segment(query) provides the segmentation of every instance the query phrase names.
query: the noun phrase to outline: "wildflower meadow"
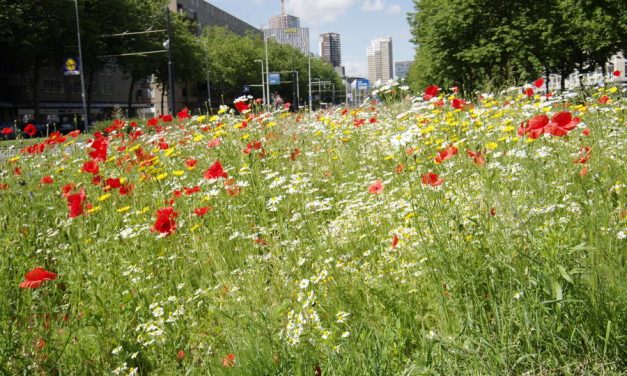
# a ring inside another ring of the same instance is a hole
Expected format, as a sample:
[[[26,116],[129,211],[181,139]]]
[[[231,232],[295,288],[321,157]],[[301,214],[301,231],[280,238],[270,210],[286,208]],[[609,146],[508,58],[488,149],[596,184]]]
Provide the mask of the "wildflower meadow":
[[[114,120],[103,130],[87,135],[54,133],[24,147],[12,146],[0,155],[0,375],[473,375],[625,374],[627,363],[627,291],[625,287],[627,238],[626,167],[627,133],[625,92],[611,84],[584,95],[546,96],[531,89],[463,100],[452,91],[432,86],[414,96],[396,83],[379,88],[376,98],[356,108],[341,107],[315,112],[264,111],[253,98],[243,97],[217,113],[192,117],[187,110],[144,121]]]

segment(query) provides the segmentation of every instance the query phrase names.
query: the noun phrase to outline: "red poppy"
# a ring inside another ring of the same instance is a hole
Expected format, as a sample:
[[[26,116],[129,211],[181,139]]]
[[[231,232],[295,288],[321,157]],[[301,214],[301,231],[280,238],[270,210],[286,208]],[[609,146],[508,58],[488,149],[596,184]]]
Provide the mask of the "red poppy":
[[[201,187],[200,186],[197,186],[189,188],[185,187],[184,190],[186,195],[191,195],[193,194],[201,191]]]
[[[391,247],[392,249],[396,248],[399,242],[399,236],[398,238],[397,234],[394,234],[392,238]]]
[[[235,102],[234,104],[237,110],[241,113],[250,109],[250,105],[244,101],[237,101],[239,102]]]
[[[35,136],[37,133],[37,129],[34,125],[29,123],[22,131],[31,137]]]
[[[165,150],[169,149],[170,146],[166,142],[162,141],[160,142],[159,143],[159,147],[161,150]]]
[[[551,120],[545,115],[536,115],[531,120],[527,121],[526,128],[524,121],[518,130],[518,135],[522,136],[526,134],[529,138],[534,139],[538,138],[545,132],[545,128]]]
[[[161,117],[163,118],[161,118],[163,122],[172,122],[173,120],[173,119],[172,115],[168,114],[165,115]]]
[[[404,165],[401,163],[399,163],[396,167],[395,169],[395,173],[398,174],[402,173],[404,170]]]
[[[67,204],[69,211],[69,218],[74,218],[79,216],[84,213],[84,203],[86,199],[85,189],[80,189],[79,193],[71,194],[67,196]]]
[[[180,190],[177,190],[173,191],[173,195],[175,198],[179,198],[182,196],[183,192]]]
[[[67,197],[74,189],[75,188],[74,184],[70,183],[65,185],[62,188],[62,192],[61,192],[63,197]]]
[[[194,209],[194,212],[197,216],[201,217],[211,210],[211,208],[209,207],[200,207],[202,208],[198,208]]]
[[[368,189],[368,192],[372,194],[379,194],[383,193],[384,189],[384,186],[381,180],[379,178],[378,180],[370,185]]]
[[[534,94],[534,92],[532,88],[525,88],[527,89],[523,90],[523,94],[524,94],[528,97],[532,97]]]
[[[5,190],[9,188],[9,185],[5,183],[0,183],[0,190]]]
[[[149,127],[154,127],[158,125],[158,119],[156,118],[152,118],[148,120],[147,119],[146,125]]]
[[[434,159],[435,163],[439,164],[451,158],[458,153],[458,149],[455,146],[451,145],[446,149],[442,151],[438,152],[438,154]]]
[[[586,147],[581,148],[578,158],[574,161],[574,163],[583,164],[587,163],[590,157],[591,151],[592,150],[590,147],[586,146]]]
[[[620,70],[616,70],[613,72],[613,76],[618,77],[620,77],[622,72]]]
[[[195,159],[189,159],[185,161],[185,165],[190,169],[196,168],[195,167],[197,163],[197,160]]]
[[[22,174],[22,171],[20,167],[15,167],[13,170],[14,175],[19,176]]]
[[[95,138],[92,142],[90,146],[93,150],[88,154],[92,159],[96,161],[105,161],[107,158],[107,151],[109,143],[108,139],[98,132],[95,134]]]
[[[563,136],[572,130],[579,124],[580,120],[579,118],[573,118],[571,112],[564,111],[556,114],[551,118],[551,122],[545,127],[545,132],[555,136]]]
[[[53,182],[53,178],[49,176],[45,176],[41,178],[41,183],[44,184],[52,184]]]
[[[134,189],[134,185],[132,184],[124,184],[120,187],[119,192],[119,194],[123,196],[130,194],[133,190]]]
[[[444,181],[444,180],[434,173],[429,173],[422,175],[421,181],[422,180],[422,185],[429,185],[434,187],[437,186],[441,185]]]
[[[463,100],[458,98],[454,98],[451,102],[451,106],[455,109],[463,109],[463,108],[466,104],[467,103]]]
[[[610,98],[606,95],[601,96],[598,100],[598,103],[601,104],[607,104]]]
[[[209,179],[217,179],[221,177],[223,178],[227,178],[228,174],[224,171],[223,167],[219,160],[218,160],[203,174],[204,178]]]
[[[178,362],[182,362],[185,359],[186,355],[185,351],[183,350],[179,350],[177,354],[176,358]]]
[[[248,143],[246,148],[243,151],[244,153],[248,155],[249,154],[253,151],[251,150],[259,150],[263,148],[261,141],[253,141],[249,143]]]
[[[431,85],[426,88],[424,92],[423,99],[426,101],[428,101],[433,98],[437,96],[439,92],[440,88],[436,85]]]
[[[476,152],[470,150],[466,150],[468,156],[472,158],[474,162],[477,166],[484,166],[486,162],[484,157],[480,150]]]
[[[538,79],[534,81],[533,86],[535,86],[537,88],[542,88],[542,87],[544,83],[544,79],[542,78],[538,78]]]
[[[158,232],[167,236],[171,235],[176,229],[176,224],[174,220],[177,217],[178,213],[174,211],[173,206],[169,206],[157,210],[157,218],[155,223],[152,228],[151,232]]]
[[[10,135],[14,133],[14,132],[13,128],[3,128],[1,132],[3,136],[4,135]]]
[[[113,189],[117,189],[121,187],[122,185],[120,178],[109,178],[105,180],[105,183],[107,187]]]
[[[585,136],[589,136],[591,132],[589,128],[585,128],[582,132],[583,135]]]
[[[222,363],[224,367],[230,368],[235,366],[235,355],[232,353],[230,353],[223,358]]]
[[[365,125],[365,120],[367,119],[361,118],[355,118],[353,121],[354,126],[358,128],[364,125]]]
[[[97,162],[93,160],[89,160],[83,163],[82,171],[96,175],[99,173],[99,167]]]
[[[21,282],[19,286],[21,288],[33,288],[31,289],[39,288],[45,281],[49,281],[57,279],[57,274],[50,272],[38,267],[32,270],[25,274],[24,281]]]
[[[183,109],[177,113],[177,118],[180,120],[186,119],[191,117],[187,108],[185,108]]]

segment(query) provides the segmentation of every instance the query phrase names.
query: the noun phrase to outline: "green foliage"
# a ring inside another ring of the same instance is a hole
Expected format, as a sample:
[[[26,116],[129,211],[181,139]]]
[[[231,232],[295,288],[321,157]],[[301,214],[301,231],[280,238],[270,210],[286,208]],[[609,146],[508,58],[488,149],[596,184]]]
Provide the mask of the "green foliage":
[[[569,74],[576,68],[581,72],[594,70],[598,66],[603,66],[611,55],[625,48],[625,16],[627,5],[624,1],[540,0],[525,1],[521,0],[510,1],[474,0],[459,2],[440,0],[414,0],[416,11],[408,16],[417,48],[416,61],[409,76],[414,89],[421,90],[427,85],[436,84],[446,87],[457,85],[466,96],[478,90],[496,90],[512,85],[517,85],[551,73]]]

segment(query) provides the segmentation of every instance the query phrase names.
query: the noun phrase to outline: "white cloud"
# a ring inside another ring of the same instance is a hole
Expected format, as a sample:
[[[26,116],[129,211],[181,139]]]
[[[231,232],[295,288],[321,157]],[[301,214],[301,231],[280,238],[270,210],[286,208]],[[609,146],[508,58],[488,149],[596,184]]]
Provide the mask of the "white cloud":
[[[358,1],[356,0],[287,0],[286,5],[286,11],[290,14],[292,14],[301,18],[303,24],[317,25],[334,22],[338,17],[342,15]]]
[[[385,5],[383,0],[364,0],[362,8],[365,11],[380,11],[384,9]]]
[[[400,5],[396,4],[394,4],[389,6],[386,12],[389,14],[394,14],[399,13],[401,12],[401,8]]]
[[[353,59],[342,62],[345,67],[346,73],[348,76],[352,76],[367,77],[367,65],[366,61],[362,57],[362,60],[353,60]]]

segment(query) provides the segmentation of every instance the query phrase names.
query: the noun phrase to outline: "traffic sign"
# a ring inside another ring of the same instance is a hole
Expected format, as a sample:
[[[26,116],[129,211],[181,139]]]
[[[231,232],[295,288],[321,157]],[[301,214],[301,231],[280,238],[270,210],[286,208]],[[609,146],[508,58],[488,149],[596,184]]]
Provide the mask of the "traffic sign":
[[[366,90],[370,87],[370,83],[369,80],[365,79],[359,79],[357,80],[356,81],[356,88],[360,90]]]
[[[80,70],[78,60],[74,58],[66,58],[64,62],[64,75],[68,76],[69,75],[80,75]]]
[[[268,77],[268,81],[270,85],[280,85],[281,81],[280,80],[280,74],[278,73],[270,73]]]
[[[250,87],[249,85],[245,85],[244,87],[243,85],[243,93],[250,93]]]

